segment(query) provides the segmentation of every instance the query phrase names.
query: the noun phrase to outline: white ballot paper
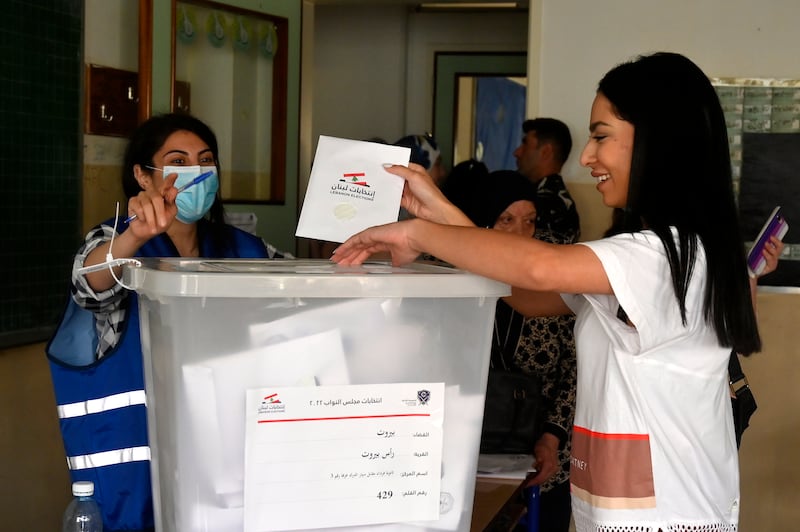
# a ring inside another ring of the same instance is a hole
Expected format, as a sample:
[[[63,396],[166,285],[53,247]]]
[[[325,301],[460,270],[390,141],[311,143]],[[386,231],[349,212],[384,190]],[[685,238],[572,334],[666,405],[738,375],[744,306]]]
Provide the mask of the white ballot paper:
[[[384,171],[383,163],[389,163],[407,166],[410,156],[410,148],[370,142],[320,136],[295,236],[338,242],[343,242],[355,233],[370,227],[397,221],[404,179]]]
[[[444,383],[403,383],[397,384],[302,387],[273,387],[248,390],[245,453],[245,532],[310,529],[412,521],[438,520],[439,516],[444,404]]]
[[[183,365],[183,378],[186,392],[185,407],[188,414],[187,425],[195,442],[196,460],[204,466],[193,473],[200,477],[209,476],[203,483],[213,487],[214,503],[222,507],[243,507],[245,433],[246,416],[245,403],[248,389],[267,385],[282,386],[294,386],[350,382],[339,330],[327,330],[319,333],[237,353],[226,354],[196,363]]]

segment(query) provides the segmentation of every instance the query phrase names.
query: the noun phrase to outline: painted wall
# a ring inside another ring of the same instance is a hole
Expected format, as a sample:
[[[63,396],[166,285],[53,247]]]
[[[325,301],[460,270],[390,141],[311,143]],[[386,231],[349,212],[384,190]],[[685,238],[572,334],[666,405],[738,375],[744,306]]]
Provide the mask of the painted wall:
[[[304,18],[303,52],[309,58],[303,68],[303,105],[301,109],[301,136],[299,190],[301,204],[304,196],[319,134],[355,139],[378,137],[392,143],[408,134],[420,134],[433,131],[434,53],[438,51],[525,51],[527,44],[527,18],[524,13],[415,13],[402,3],[377,5],[365,2],[360,5],[317,5],[307,0],[303,6]],[[306,254],[307,240],[301,239],[299,251]]]
[[[768,0],[761,2],[750,0],[675,0],[668,2],[653,0],[610,0],[600,3],[587,3],[580,0],[541,0],[541,39],[530,43],[538,47],[541,60],[538,83],[538,113],[552,114],[565,120],[575,133],[577,144],[581,147],[588,137],[588,118],[592,98],[600,77],[614,65],[642,53],[665,50],[683,53],[694,61],[711,77],[752,77],[797,78],[800,73],[796,47],[788,45],[796,39],[796,26],[800,16],[800,3],[793,0]],[[588,182],[588,174],[580,170],[576,158],[571,158],[565,173]]]
[[[0,513],[3,517],[2,530],[27,530],[54,531],[61,530],[61,518],[71,497],[70,480],[60,433],[49,369],[44,353],[45,344],[38,343],[24,346],[0,350],[0,452],[4,456],[2,472],[0,476]]]
[[[138,0],[121,0],[110,2],[102,0],[85,0],[84,63],[116,68],[131,71],[138,71]],[[101,221],[114,216],[116,202],[120,201],[120,211],[125,212],[126,204],[120,178],[122,160],[126,143],[124,138],[94,135],[84,135],[84,151],[82,191],[83,208],[81,217],[83,233]]]
[[[357,7],[323,5],[315,8],[313,75],[313,138],[315,147],[319,134],[354,139],[368,139],[376,136],[392,142],[404,135],[405,49],[407,28],[406,9],[402,6],[365,6]]]
[[[434,54],[438,51],[456,52],[477,51],[524,51],[527,44],[527,19],[523,13],[411,13],[406,6],[352,6],[320,5],[314,7],[314,53],[312,126],[314,145],[319,134],[333,135],[359,139],[377,136],[392,142],[408,134],[420,134],[432,130],[433,113],[432,100],[434,85]]]
[[[796,40],[796,26],[800,16],[800,4],[794,0],[706,0],[699,2],[691,0],[660,1],[656,0],[609,0],[602,2],[587,2],[580,0],[533,0],[531,4],[531,25],[540,27],[542,31],[531,31],[529,62],[530,83],[528,107],[529,115],[556,116],[569,125],[574,137],[574,150],[564,169],[565,178],[569,181],[594,188],[589,173],[578,164],[578,156],[588,137],[588,117],[597,82],[613,66],[638,54],[664,50],[682,53],[694,60],[710,77],[768,77],[797,79],[800,75],[796,46],[789,45]],[[601,234],[606,218],[590,212],[582,229],[585,236],[593,237]],[[600,206],[598,195],[591,191],[577,191],[579,197],[589,200],[579,204],[580,215]],[[584,188],[570,184],[570,190]]]

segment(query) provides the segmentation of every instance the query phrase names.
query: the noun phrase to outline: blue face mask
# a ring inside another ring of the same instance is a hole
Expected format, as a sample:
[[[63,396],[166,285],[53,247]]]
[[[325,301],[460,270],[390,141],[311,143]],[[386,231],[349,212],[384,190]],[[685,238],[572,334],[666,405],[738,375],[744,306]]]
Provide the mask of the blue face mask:
[[[176,199],[177,210],[177,220],[187,224],[196,222],[210,210],[219,188],[219,182],[216,166],[163,166],[163,176],[165,177],[173,173],[177,173],[178,177],[175,182],[174,187],[179,188],[200,175],[209,171],[214,172],[211,176],[179,193]]]

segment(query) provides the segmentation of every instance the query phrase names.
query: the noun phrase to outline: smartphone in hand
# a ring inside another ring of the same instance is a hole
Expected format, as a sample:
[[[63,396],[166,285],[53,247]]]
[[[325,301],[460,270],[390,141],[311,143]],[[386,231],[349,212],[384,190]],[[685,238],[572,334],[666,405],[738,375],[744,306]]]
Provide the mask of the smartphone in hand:
[[[781,212],[781,207],[777,206],[772,212],[762,228],[752,247],[750,249],[747,256],[747,261],[749,276],[754,277],[760,275],[766,265],[766,260],[763,256],[763,250],[765,246],[769,241],[771,236],[775,236],[779,239],[782,240],[788,231],[789,226]]]

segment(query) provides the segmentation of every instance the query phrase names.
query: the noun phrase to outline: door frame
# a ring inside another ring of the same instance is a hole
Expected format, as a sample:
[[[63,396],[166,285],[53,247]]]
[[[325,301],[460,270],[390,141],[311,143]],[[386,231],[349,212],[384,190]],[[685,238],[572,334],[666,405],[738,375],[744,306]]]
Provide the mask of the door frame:
[[[433,135],[439,145],[442,161],[446,168],[452,168],[454,152],[454,132],[456,128],[458,103],[458,78],[463,76],[484,77],[527,77],[527,52],[435,52],[434,59],[433,129]]]

